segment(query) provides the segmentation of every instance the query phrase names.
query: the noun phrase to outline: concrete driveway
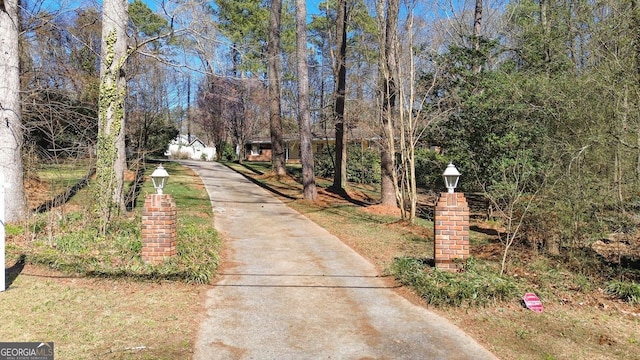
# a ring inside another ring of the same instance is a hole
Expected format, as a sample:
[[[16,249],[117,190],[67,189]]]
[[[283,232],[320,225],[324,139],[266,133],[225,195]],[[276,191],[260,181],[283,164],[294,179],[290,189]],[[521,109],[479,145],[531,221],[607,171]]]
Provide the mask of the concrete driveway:
[[[422,307],[413,304],[396,293],[390,281],[379,276],[373,265],[329,233],[287,206],[263,189],[219,163],[185,161],[202,179],[209,193],[214,211],[214,224],[226,242],[227,254],[216,282],[207,293],[205,317],[201,321],[194,359],[494,359],[493,355],[452,324]]]

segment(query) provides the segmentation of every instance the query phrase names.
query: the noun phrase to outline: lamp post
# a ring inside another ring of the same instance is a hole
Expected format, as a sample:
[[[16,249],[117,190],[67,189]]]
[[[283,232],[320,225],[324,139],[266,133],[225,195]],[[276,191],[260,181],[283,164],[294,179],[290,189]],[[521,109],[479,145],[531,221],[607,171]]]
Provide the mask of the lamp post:
[[[167,183],[169,176],[168,172],[160,164],[150,176],[157,194],[147,194],[145,198],[145,202],[142,215],[142,246],[141,255],[142,259],[145,263],[156,264],[161,263],[166,258],[171,257],[177,254],[176,246],[177,238],[177,212],[175,203],[173,197],[169,194],[164,194],[163,190]]]
[[[459,179],[461,174],[453,164],[449,162],[449,164],[445,170],[442,175],[444,179],[445,185],[449,193],[453,193],[458,184]]]
[[[455,193],[454,191],[457,186],[461,174],[451,162],[444,171],[442,175],[448,192],[441,194],[436,205],[434,215],[434,259],[436,268],[443,270],[454,271],[460,271],[460,265],[459,261],[463,261],[469,257],[469,208],[463,193]]]
[[[162,165],[159,165],[154,171],[151,175],[152,182],[156,191],[157,195],[163,195],[163,188],[165,187],[168,180],[169,176],[168,172],[164,169]]]

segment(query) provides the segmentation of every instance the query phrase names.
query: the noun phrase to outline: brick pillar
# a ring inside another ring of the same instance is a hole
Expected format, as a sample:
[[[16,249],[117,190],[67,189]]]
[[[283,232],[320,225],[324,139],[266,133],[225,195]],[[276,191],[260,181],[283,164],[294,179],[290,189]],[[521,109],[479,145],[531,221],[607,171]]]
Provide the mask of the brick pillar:
[[[435,208],[434,221],[434,237],[435,241],[434,250],[435,267],[444,270],[455,271],[459,270],[454,262],[454,259],[466,260],[469,256],[469,208],[463,193],[442,193]]]
[[[173,197],[167,194],[160,195],[156,194],[150,194],[146,196],[142,217],[142,260],[146,263],[157,264],[162,262],[165,258],[173,256],[177,254],[176,246],[177,238],[177,212],[175,203]]]

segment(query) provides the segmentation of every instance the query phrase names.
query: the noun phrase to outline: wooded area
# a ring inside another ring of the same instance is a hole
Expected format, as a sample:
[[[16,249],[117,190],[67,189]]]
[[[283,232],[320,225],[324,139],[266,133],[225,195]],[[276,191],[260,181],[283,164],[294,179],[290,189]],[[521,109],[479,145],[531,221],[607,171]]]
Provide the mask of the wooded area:
[[[7,212],[8,221],[21,221],[27,214],[23,184],[35,164],[89,158],[97,167],[95,214],[103,229],[124,207],[123,179],[126,168],[135,170],[149,154],[161,154],[178,133],[196,136],[217,147],[219,155],[242,161],[245,143],[252,138],[270,139],[274,172],[284,175],[285,138],[300,139],[306,199],[315,198],[313,138],[332,139],[333,190],[348,191],[349,166],[366,153],[347,151],[350,143],[367,141],[377,153],[368,166],[380,173],[381,203],[401,207],[404,218],[412,222],[416,214],[418,188],[440,192],[439,175],[451,160],[462,173],[461,191],[481,194],[488,200],[487,216],[502,222],[505,249],[517,241],[553,255],[589,245],[613,233],[635,236],[640,219],[636,214],[640,207],[640,10],[636,1],[545,0],[444,2],[381,0],[341,0],[321,2],[316,9],[301,1],[260,0],[178,1],[104,0],[103,5],[27,0],[0,1],[0,114],[0,168],[12,187]]]

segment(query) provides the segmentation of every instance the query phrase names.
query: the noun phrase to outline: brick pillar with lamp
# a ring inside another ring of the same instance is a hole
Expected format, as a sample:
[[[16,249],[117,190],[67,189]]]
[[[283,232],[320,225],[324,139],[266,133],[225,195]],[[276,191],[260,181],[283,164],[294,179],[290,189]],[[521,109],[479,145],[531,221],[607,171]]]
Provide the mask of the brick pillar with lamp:
[[[150,264],[157,264],[162,263],[165,259],[177,255],[177,210],[173,197],[168,194],[163,194],[163,189],[169,176],[165,169],[160,165],[151,176],[157,194],[148,194],[145,198],[145,202],[142,215],[142,246],[141,257],[144,262]]]
[[[443,270],[454,271],[459,271],[464,262],[469,256],[469,208],[463,193],[455,193],[454,190],[457,186],[458,180],[461,175],[453,164],[449,164],[443,175],[448,192],[441,194],[435,208],[434,219],[434,258],[436,268]]]

